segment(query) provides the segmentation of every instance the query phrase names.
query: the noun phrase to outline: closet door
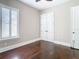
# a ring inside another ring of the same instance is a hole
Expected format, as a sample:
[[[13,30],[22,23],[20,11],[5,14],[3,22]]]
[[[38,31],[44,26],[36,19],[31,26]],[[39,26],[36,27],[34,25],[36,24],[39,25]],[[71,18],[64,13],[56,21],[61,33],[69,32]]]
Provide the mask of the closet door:
[[[48,39],[47,38],[47,31],[48,33],[47,26],[47,21],[46,17],[47,19],[46,14],[42,14],[41,17],[41,38],[44,40]]]
[[[55,40],[54,39],[54,17],[53,13],[47,13],[47,19],[46,17],[47,21],[47,25],[46,23],[48,33],[47,31],[47,37],[48,39],[46,40],[51,41]]]
[[[53,41],[54,39],[54,18],[53,13],[44,13],[46,14],[42,14],[41,17],[41,36],[43,40],[49,41]]]
[[[75,6],[77,7],[73,7],[72,10],[73,22],[73,33],[72,31],[73,37],[73,47],[77,49],[79,49],[79,6]]]

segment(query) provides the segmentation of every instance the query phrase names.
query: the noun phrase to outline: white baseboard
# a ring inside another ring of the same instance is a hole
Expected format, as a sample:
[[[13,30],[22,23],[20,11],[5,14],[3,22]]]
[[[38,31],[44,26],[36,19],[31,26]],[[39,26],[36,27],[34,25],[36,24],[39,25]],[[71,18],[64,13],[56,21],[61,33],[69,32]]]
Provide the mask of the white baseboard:
[[[13,45],[2,48],[0,48],[0,53],[13,49],[26,45],[40,40],[42,40],[44,39],[38,38],[36,39],[34,39],[29,41],[23,42]],[[71,47],[71,45],[67,43],[63,42],[56,41],[43,40],[45,41],[53,42],[54,43],[62,45],[69,47]]]
[[[53,41],[54,43],[62,45],[69,47],[70,47],[72,46],[68,43],[56,41]]]
[[[71,47],[71,44],[64,42],[54,41],[44,40],[47,41],[52,42],[56,44],[63,45],[64,46]]]
[[[55,41],[51,40],[53,41],[49,40],[48,40],[40,38],[42,40],[55,43],[55,44],[64,45],[62,46],[72,47],[71,44],[64,42],[57,41],[53,40]]]
[[[38,39],[34,39],[29,41],[23,42],[13,45],[2,48],[0,48],[0,53],[13,49],[26,45],[40,40],[40,38],[36,38]]]

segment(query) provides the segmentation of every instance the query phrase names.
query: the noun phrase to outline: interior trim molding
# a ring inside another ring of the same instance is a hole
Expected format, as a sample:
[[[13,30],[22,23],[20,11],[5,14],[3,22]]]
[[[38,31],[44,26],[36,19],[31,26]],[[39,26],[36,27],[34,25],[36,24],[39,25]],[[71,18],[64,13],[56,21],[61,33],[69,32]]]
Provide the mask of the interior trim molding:
[[[41,40],[42,40],[44,39],[38,38],[36,39],[34,39],[29,41],[23,42],[13,45],[2,48],[0,48],[0,53],[8,51],[13,49],[18,48],[25,45],[35,42]],[[65,46],[70,47],[71,47],[71,44],[70,44],[63,42],[55,41],[45,40],[44,41],[52,42],[53,42],[53,43]]]
[[[47,41],[52,42],[56,44],[63,45],[63,46],[72,47],[71,44],[64,42],[54,41],[44,40]]]
[[[64,42],[57,41],[55,40],[53,41],[40,38],[42,40],[55,43],[55,44],[64,45],[62,46],[72,47],[72,45],[68,43]]]
[[[38,38],[36,39],[31,40],[24,42],[23,42],[13,45],[2,48],[0,48],[0,53],[8,51],[22,46],[35,42],[40,40],[40,38]]]
[[[71,47],[71,44],[65,42],[53,41],[54,43],[62,45],[69,47]]]

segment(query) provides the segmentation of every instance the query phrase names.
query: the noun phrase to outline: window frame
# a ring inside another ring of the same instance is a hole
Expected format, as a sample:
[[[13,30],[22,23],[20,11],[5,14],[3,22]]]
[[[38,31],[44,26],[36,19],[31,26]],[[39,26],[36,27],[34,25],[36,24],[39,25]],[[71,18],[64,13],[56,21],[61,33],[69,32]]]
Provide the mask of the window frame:
[[[19,23],[19,9],[11,7],[5,5],[0,3],[1,14],[0,18],[1,16],[1,21],[2,19],[2,8],[5,8],[10,9],[10,21],[9,25],[10,23],[9,28],[9,37],[5,37],[3,39],[1,35],[0,41],[1,40],[6,40],[11,39],[15,39],[19,38],[19,27],[20,29],[19,25],[20,21]],[[12,10],[16,10],[17,12],[17,36],[11,36],[11,20],[12,22],[11,16],[11,12]],[[1,32],[2,32],[2,28],[1,27]],[[2,26],[2,25],[1,24],[1,26]],[[2,34],[2,33],[1,33],[1,34]]]

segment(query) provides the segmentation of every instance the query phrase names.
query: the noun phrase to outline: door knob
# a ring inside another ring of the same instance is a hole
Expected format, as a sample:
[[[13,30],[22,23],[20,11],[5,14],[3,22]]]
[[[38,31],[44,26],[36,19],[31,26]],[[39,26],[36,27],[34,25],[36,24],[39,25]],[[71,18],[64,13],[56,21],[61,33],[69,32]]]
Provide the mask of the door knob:
[[[49,32],[47,30],[44,32]]]
[[[75,32],[72,33],[75,34]]]

